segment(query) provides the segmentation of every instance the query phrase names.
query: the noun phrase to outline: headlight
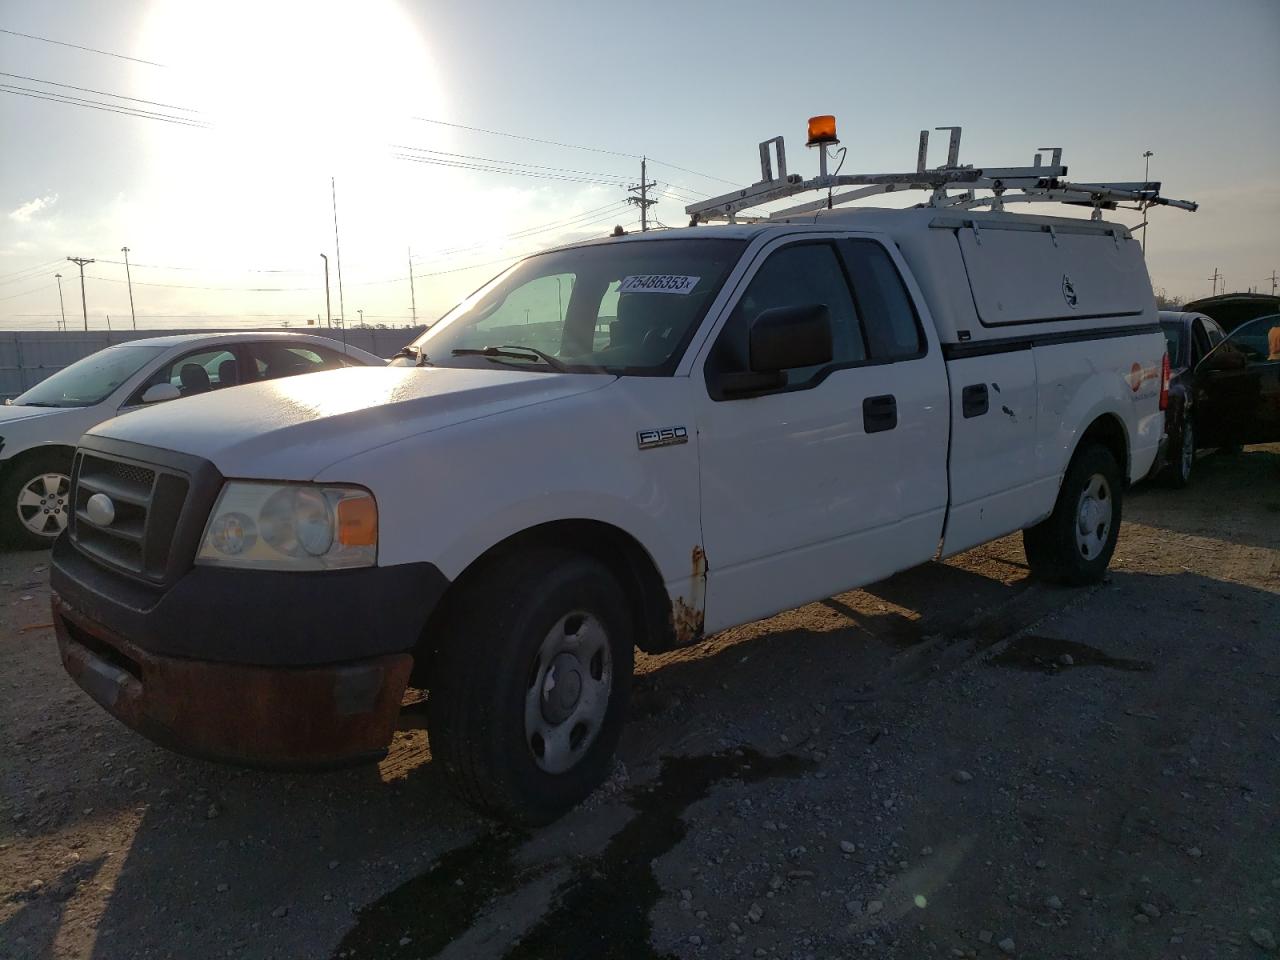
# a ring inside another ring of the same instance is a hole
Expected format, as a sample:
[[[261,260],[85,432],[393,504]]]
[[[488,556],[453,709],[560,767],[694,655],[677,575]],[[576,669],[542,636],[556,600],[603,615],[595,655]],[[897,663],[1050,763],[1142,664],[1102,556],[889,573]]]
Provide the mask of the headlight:
[[[286,570],[320,570],[372,566],[376,560],[378,522],[376,504],[370,493],[358,487],[230,481],[224,485],[209,519],[196,562],[203,564]]]

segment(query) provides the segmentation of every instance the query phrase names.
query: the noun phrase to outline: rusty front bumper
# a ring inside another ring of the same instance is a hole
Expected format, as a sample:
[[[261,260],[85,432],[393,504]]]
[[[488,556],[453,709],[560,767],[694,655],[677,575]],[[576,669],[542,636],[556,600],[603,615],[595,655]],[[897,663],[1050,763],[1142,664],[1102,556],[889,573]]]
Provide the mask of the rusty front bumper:
[[[52,610],[62,661],[69,674],[93,699],[123,723],[165,747],[199,757],[257,766],[282,767],[324,767],[381,757],[391,739],[413,662],[410,653],[389,654],[338,665],[270,667],[223,663],[154,655],[145,651],[82,614],[54,592]]]

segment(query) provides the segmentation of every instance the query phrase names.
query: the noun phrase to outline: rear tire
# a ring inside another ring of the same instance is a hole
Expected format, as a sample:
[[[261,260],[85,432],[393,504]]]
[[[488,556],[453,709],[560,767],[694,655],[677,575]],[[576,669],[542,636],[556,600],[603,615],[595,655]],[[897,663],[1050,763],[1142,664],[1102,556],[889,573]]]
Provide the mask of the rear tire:
[[[1114,457],[1108,449],[1099,444],[1089,444],[1076,452],[1065,474],[1053,512],[1045,521],[1023,531],[1024,549],[1033,575],[1042,580],[1071,585],[1084,585],[1099,582],[1104,575],[1116,545],[1122,512],[1122,474]]]
[[[535,548],[500,558],[461,585],[443,625],[429,696],[429,736],[433,758],[444,766],[456,790],[466,802],[500,818],[531,824],[549,823],[586,797],[607,776],[625,718],[633,668],[633,632],[626,595],[611,571],[591,558],[556,548]]]
[[[6,465],[0,485],[0,536],[6,545],[25,550],[48,549],[65,527],[71,510],[70,489],[71,457],[67,454],[49,450],[21,457],[14,463]]]

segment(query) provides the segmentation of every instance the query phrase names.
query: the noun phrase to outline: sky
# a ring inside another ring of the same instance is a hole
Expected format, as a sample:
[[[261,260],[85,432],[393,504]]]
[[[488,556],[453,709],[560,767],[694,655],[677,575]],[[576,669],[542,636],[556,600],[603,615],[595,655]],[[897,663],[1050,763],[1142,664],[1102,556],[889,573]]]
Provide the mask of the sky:
[[[58,272],[69,326],[83,325],[79,269],[67,256],[96,259],[84,269],[88,325],[97,330],[131,323],[123,252],[128,245],[138,327],[301,326],[326,316],[324,259],[330,258],[331,315],[390,325],[433,320],[519,256],[562,242],[638,227],[638,209],[623,203],[646,154],[660,201],[650,213],[664,225],[683,226],[685,203],[759,180],[758,142],[784,134],[791,172],[816,173],[817,157],[803,147],[807,117],[834,113],[847,155],[844,173],[913,170],[919,129],[962,124],[961,163],[1028,165],[1038,146],[1060,146],[1072,180],[1140,180],[1146,151],[1165,195],[1199,201],[1200,211],[1152,210],[1147,253],[1153,284],[1176,298],[1208,296],[1215,269],[1228,290],[1269,289],[1280,260],[1280,8],[1276,0],[1077,2],[1068,7],[1016,2],[665,2],[611,4],[561,0],[452,4],[405,0],[228,0],[212,5],[169,0],[0,0],[0,159],[0,329],[55,329],[60,317]],[[943,162],[945,134],[937,133],[929,165]],[[341,293],[333,222],[335,193],[340,231]],[[1141,214],[1120,210],[1110,217],[1133,226]]]

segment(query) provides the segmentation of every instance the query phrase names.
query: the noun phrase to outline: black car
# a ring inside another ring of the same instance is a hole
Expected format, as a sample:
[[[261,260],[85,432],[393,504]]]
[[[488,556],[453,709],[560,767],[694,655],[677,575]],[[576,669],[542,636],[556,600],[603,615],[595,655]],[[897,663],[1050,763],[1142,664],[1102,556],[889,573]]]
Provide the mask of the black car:
[[[1184,486],[1190,479],[1196,449],[1280,441],[1280,313],[1246,322],[1227,335],[1214,320],[1201,313],[1161,311],[1160,320],[1168,343],[1171,371],[1169,403],[1166,411],[1165,440],[1155,469],[1176,486]]]

